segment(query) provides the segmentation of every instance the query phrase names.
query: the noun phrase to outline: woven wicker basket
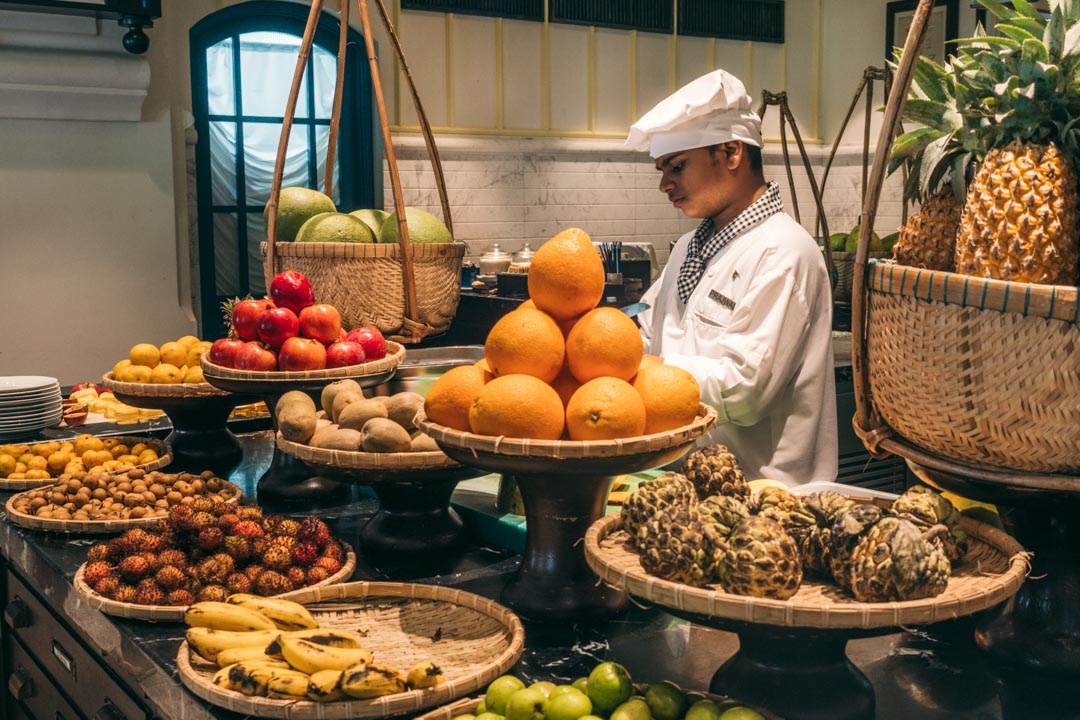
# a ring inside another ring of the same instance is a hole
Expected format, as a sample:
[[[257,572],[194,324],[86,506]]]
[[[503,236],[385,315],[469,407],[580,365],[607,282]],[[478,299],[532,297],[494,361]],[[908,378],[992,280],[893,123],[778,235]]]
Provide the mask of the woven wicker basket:
[[[419,472],[461,467],[460,463],[452,459],[440,450],[413,452],[385,452],[381,453],[324,449],[287,440],[278,432],[276,439],[278,449],[300,460],[317,472],[322,471],[333,474],[337,471],[350,474],[367,471],[400,471]]]
[[[115,439],[126,444],[144,443],[153,448],[158,454],[158,460],[136,466],[137,468],[148,472],[166,467],[173,459],[170,445],[156,438],[132,436],[109,436],[109,439]],[[21,491],[44,487],[55,483],[57,478],[53,477],[45,479],[0,479],[0,491]],[[126,471],[121,470],[105,473],[108,474],[118,474]]]
[[[637,552],[628,545],[629,536],[621,529],[621,513],[603,518],[591,526],[585,537],[586,560],[603,580],[634,595],[667,607],[685,612],[746,622],[789,627],[869,629],[932,623],[964,616],[993,606],[1009,598],[1019,589],[1030,569],[1030,557],[1012,537],[992,526],[963,517],[961,523],[969,538],[969,550],[959,565],[954,566],[946,590],[936,597],[902,602],[860,603],[834,584],[806,577],[795,595],[784,601],[730,594],[715,586],[699,588],[655,577],[644,572]],[[884,506],[890,501],[872,500]]]
[[[1019,284],[873,262],[868,273],[867,365],[874,409],[893,431],[914,444],[941,455],[981,465],[1032,472],[1080,472],[1080,329],[1077,325],[1080,303],[1076,288]]]
[[[356,629],[366,634],[365,646],[373,652],[377,662],[405,671],[419,662],[432,661],[443,670],[445,682],[434,687],[363,700],[351,699],[327,703],[252,697],[214,686],[210,680],[217,668],[192,655],[185,641],[176,656],[181,680],[193,693],[219,707],[257,717],[324,720],[339,718],[364,718],[415,715],[418,711],[442,705],[483,688],[514,665],[523,651],[524,631],[519,619],[505,607],[485,598],[453,588],[415,584],[354,582],[345,584],[309,588],[283,596],[309,606],[320,626]]]
[[[267,289],[277,269],[295,269],[308,276],[320,301],[331,303],[339,309],[347,327],[375,324],[384,335],[403,343],[416,343],[431,334],[446,331],[460,300],[461,261],[466,249],[463,243],[421,246],[410,243],[404,201],[381,83],[366,0],[357,0],[394,201],[399,237],[398,247],[346,244],[276,242],[277,216],[285,159],[300,87],[324,1],[312,0],[284,115],[267,211],[267,242],[264,248],[264,270]],[[382,0],[374,1],[411,94],[435,176],[444,222],[453,237],[453,227],[444,175],[432,132],[398,38]],[[348,21],[350,2],[340,2],[340,39],[337,72],[325,170],[324,192],[332,196],[334,156],[341,113]]]
[[[134,383],[115,380],[111,370],[102,377],[103,384],[107,389],[116,393],[147,399],[151,401],[156,398],[176,399],[214,397],[224,397],[232,394],[216,388],[208,383],[179,383],[173,384],[151,383]]]
[[[159,622],[183,622],[185,613],[189,606],[164,606],[119,602],[98,594],[84,580],[85,563],[78,568],[72,582],[77,593],[84,602],[105,614],[118,617]],[[340,570],[312,587],[316,587],[340,583],[351,578],[356,566],[356,554],[347,543],[341,542],[347,554]]]
[[[852,295],[855,261],[856,253],[840,252],[834,252],[832,256],[834,265],[837,271],[836,282],[833,292],[833,302],[851,303]],[[871,252],[868,257],[884,259],[892,257],[890,252]]]

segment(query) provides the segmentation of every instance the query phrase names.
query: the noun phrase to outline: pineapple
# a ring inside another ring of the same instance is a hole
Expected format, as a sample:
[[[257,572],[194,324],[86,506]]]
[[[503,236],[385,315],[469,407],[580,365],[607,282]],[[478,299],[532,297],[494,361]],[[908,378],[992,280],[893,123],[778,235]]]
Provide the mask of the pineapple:
[[[979,1],[999,19],[996,27],[1003,37],[989,37],[978,31],[977,37],[961,42],[951,67],[958,103],[966,127],[985,140],[988,149],[968,190],[956,246],[956,270],[961,273],[1009,281],[1074,285],[1076,280],[1080,238],[1077,179],[1074,163],[1080,146],[1075,124],[1080,115],[1078,76],[1080,54],[1075,35],[1080,29],[1080,3],[1051,0],[1052,14],[1049,21],[1026,3],[1015,3],[1015,11],[993,0]]]
[[[905,225],[899,229],[899,236],[893,248],[893,257],[897,263],[914,267],[951,272],[955,271],[956,238],[960,223],[962,207],[951,190],[948,189],[926,200],[918,211],[910,217]]]

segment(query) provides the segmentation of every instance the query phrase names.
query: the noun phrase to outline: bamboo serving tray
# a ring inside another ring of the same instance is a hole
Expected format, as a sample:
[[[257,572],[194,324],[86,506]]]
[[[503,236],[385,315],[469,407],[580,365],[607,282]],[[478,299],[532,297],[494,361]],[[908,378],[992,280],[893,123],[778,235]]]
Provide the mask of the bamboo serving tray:
[[[103,376],[102,381],[104,386],[115,394],[119,394],[147,399],[164,398],[177,399],[227,396],[232,393],[217,388],[208,383],[134,383],[115,380],[111,371]]]
[[[15,510],[15,501],[29,491],[24,491],[14,495],[7,500],[5,507],[8,519],[13,523],[27,529],[72,534],[115,534],[134,527],[153,527],[164,520],[165,516],[101,520],[60,520],[41,518]],[[237,503],[242,495],[242,489],[234,483],[223,480],[223,490],[228,490],[232,495],[224,501],[231,504]]]
[[[74,588],[82,600],[103,613],[111,616],[160,622],[183,622],[185,613],[189,606],[165,606],[118,602],[98,594],[83,579],[86,562],[78,568],[73,579]],[[356,556],[351,546],[339,540],[347,555],[340,571],[311,587],[318,587],[342,582],[349,579],[356,568]]]
[[[889,603],[863,603],[857,601],[835,584],[815,578],[805,577],[797,593],[786,601],[736,595],[725,592],[717,585],[699,588],[655,577],[643,571],[637,552],[628,545],[629,535],[621,529],[621,512],[604,518],[593,524],[585,535],[586,561],[603,580],[634,595],[668,608],[708,617],[787,627],[870,629],[932,623],[968,615],[1003,602],[1016,592],[1030,571],[1030,556],[1015,539],[998,529],[967,517],[961,518],[961,525],[969,537],[969,549],[959,566],[954,566],[946,590],[934,598]],[[874,501],[886,506],[888,501]]]
[[[327,703],[248,696],[212,685],[211,679],[217,668],[191,652],[186,642],[181,645],[176,659],[182,683],[195,694],[218,707],[256,717],[325,720],[415,715],[418,711],[442,705],[485,688],[492,680],[513,668],[524,648],[524,628],[515,614],[492,600],[453,588],[406,583],[356,582],[303,589],[282,596],[307,605],[321,626],[358,630],[367,637],[364,647],[373,652],[376,663],[389,665],[405,672],[415,664],[430,660],[443,670],[445,682],[428,689],[412,690],[371,699],[350,699]]]
[[[401,363],[405,356],[405,347],[397,342],[387,340],[387,354],[383,358],[356,365],[327,369],[303,371],[261,371],[241,370],[225,367],[212,363],[207,355],[202,355],[201,362],[205,377],[230,381],[272,383],[276,381],[301,382],[313,382],[324,381],[328,383],[340,379],[356,378],[391,372]]]
[[[461,467],[460,463],[452,459],[440,450],[415,452],[376,453],[356,451],[328,450],[286,440],[278,432],[277,437],[277,445],[279,449],[300,460],[316,471],[326,470],[332,472],[367,471],[419,471]]]
[[[159,455],[158,459],[152,462],[135,466],[135,468],[147,471],[158,470],[168,465],[173,459],[170,446],[166,443],[155,438],[132,436],[107,436],[108,438],[123,441],[127,444],[143,443],[153,448]],[[39,488],[55,484],[57,477],[45,479],[0,479],[0,491],[20,491]],[[103,474],[118,474],[126,471],[112,471]],[[31,445],[46,441],[40,441],[33,443],[25,443]]]

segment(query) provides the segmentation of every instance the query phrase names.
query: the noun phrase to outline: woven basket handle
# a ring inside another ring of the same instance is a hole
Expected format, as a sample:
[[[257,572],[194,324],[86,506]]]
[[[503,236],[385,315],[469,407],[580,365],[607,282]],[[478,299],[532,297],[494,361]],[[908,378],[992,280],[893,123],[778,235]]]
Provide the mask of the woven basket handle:
[[[925,36],[934,0],[920,0],[911,24],[887,102],[860,220],[860,232],[854,268],[852,298],[852,328],[853,358],[856,411],[853,423],[856,433],[862,438],[870,451],[880,456],[884,454],[879,445],[882,429],[887,427],[873,411],[868,375],[867,358],[865,277],[870,238],[880,198],[890,147],[899,125],[900,117],[910,87],[917,58]]]

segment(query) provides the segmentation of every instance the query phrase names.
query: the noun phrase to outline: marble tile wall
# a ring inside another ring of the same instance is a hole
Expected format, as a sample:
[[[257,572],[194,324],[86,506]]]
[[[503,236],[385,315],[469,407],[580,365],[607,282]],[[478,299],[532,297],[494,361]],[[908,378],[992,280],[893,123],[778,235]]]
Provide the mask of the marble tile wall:
[[[696,227],[697,221],[685,218],[657,189],[658,175],[650,158],[621,150],[621,142],[459,137],[437,138],[452,212],[455,236],[468,243],[471,257],[478,257],[497,242],[503,250],[516,251],[528,240],[534,249],[559,230],[575,226],[585,229],[597,241],[647,242],[653,245],[661,266],[667,261],[669,242]],[[830,170],[823,201],[830,232],[849,231],[858,220],[861,203],[861,148],[841,149]],[[419,138],[394,139],[405,202],[441,214],[434,175]],[[816,214],[812,191],[796,147],[792,145],[792,182],[788,180],[779,146],[767,145],[765,155],[765,176],[780,183],[787,211],[794,216],[793,187],[802,224],[813,234]],[[890,233],[901,223],[900,183],[898,177],[886,180],[875,226],[880,235]],[[808,147],[816,178],[820,181],[829,148]],[[386,209],[393,210],[389,173],[384,170]]]

